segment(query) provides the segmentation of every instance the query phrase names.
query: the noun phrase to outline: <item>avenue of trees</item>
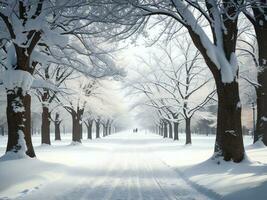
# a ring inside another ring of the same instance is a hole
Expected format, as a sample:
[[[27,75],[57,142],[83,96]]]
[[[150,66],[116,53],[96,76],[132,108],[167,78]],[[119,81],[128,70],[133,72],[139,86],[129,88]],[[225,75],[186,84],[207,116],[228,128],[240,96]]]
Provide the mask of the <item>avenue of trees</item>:
[[[108,114],[104,117],[94,113],[99,112],[94,103],[97,99],[102,99],[103,108],[109,109],[115,107],[109,105],[105,99],[105,92],[109,96],[108,92],[102,84],[103,79],[117,79],[126,75],[124,71],[115,64],[111,55],[116,49],[116,43],[129,37],[136,39],[142,34],[149,34],[149,29],[155,29],[157,33],[152,43],[159,46],[161,53],[148,60],[144,58],[140,58],[148,69],[148,75],[140,74],[138,80],[126,85],[139,95],[135,106],[140,105],[144,106],[149,110],[153,110],[150,120],[160,133],[167,137],[167,131],[174,132],[174,138],[178,139],[178,126],[181,121],[185,122],[186,143],[191,143],[191,119],[196,115],[208,115],[206,109],[216,103],[217,107],[216,138],[214,152],[214,158],[222,158],[227,161],[241,162],[245,156],[242,133],[240,92],[239,87],[239,72],[243,70],[237,55],[239,35],[239,19],[247,20],[254,29],[250,34],[256,38],[255,54],[256,62],[252,67],[257,68],[256,92],[257,118],[256,130],[254,134],[255,142],[262,140],[267,146],[267,102],[266,98],[267,86],[265,82],[267,73],[265,69],[267,65],[266,41],[267,9],[265,1],[257,0],[219,0],[194,1],[190,0],[79,0],[40,0],[34,1],[14,0],[0,1],[0,17],[1,81],[6,94],[7,104],[6,113],[8,128],[8,135],[7,154],[13,154],[19,157],[21,153],[35,158],[34,151],[31,140],[31,101],[34,92],[42,105],[42,143],[50,144],[49,127],[52,120],[56,125],[60,123],[60,116],[56,110],[64,109],[71,114],[73,126],[73,142],[80,142],[82,129],[81,123],[85,122],[90,139],[90,128],[94,119],[98,136],[100,123],[104,128],[104,135],[108,134],[112,123],[116,117],[114,113],[101,111]],[[78,88],[72,88],[76,79]],[[149,118],[146,112],[145,116]]]

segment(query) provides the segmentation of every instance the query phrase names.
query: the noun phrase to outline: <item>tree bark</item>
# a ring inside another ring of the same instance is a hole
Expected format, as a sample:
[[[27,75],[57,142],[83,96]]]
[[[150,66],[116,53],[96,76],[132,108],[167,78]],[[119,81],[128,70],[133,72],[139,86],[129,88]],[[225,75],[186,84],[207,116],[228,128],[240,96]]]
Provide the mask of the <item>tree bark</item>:
[[[267,46],[267,31],[266,29],[267,25],[263,26],[257,25],[256,24],[255,29],[258,46],[258,59],[259,69],[257,69],[258,74],[257,75],[257,80],[259,85],[256,89],[257,101],[257,116],[256,131],[254,134],[254,143],[261,139],[266,146],[267,144],[267,50],[266,52]]]
[[[21,150],[23,149],[22,144],[19,143],[19,133],[23,133],[24,134],[24,138],[26,145],[26,152],[24,153],[30,157],[35,157],[35,153],[33,147],[31,139],[31,103],[31,96],[28,94],[24,95],[22,89],[23,88],[16,88],[13,90],[8,90],[7,93],[7,107],[6,111],[8,127],[8,141],[7,145],[6,152],[12,152],[17,153]]]
[[[169,138],[173,138],[173,133],[172,124],[173,123],[169,122]]]
[[[43,105],[42,108],[42,117],[41,134],[41,142],[42,144],[46,144],[50,145],[51,144],[50,137],[50,115],[49,108],[45,105]]]
[[[178,122],[174,122],[174,140],[179,140],[179,133],[178,135],[179,131],[178,132],[179,123]]]
[[[55,125],[55,140],[61,140],[60,127],[61,121],[59,119],[59,115],[57,112],[55,115],[54,127]]]
[[[218,102],[218,108],[217,129],[215,149],[215,154],[218,154],[219,156],[223,156],[225,161],[233,160],[235,162],[239,162],[243,160],[244,156],[244,148],[242,135],[241,114],[241,109],[239,95],[238,83],[235,81],[231,83],[223,83],[217,84]]]
[[[191,144],[192,143],[191,136],[191,118],[186,118],[185,120],[185,124],[186,128],[185,126],[186,138],[186,144]]]

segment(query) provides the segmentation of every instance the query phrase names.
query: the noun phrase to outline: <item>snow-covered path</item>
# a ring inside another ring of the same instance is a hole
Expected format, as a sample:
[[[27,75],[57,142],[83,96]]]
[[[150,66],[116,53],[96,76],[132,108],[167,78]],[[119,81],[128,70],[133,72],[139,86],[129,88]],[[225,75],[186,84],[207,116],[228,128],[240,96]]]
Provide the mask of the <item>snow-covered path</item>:
[[[60,200],[135,200],[198,200],[206,200],[210,198],[199,192],[185,182],[182,177],[158,158],[155,149],[155,144],[162,139],[157,136],[142,134],[125,134],[111,136],[93,143],[85,143],[81,146],[55,147],[41,147],[37,148],[41,160],[45,160],[59,163],[61,164],[54,164],[53,170],[44,170],[41,172],[49,176],[49,181],[28,183],[24,184],[29,184],[29,188],[17,194],[12,198],[30,200],[30,199],[47,200],[53,199]],[[53,158],[53,149],[57,151]]]

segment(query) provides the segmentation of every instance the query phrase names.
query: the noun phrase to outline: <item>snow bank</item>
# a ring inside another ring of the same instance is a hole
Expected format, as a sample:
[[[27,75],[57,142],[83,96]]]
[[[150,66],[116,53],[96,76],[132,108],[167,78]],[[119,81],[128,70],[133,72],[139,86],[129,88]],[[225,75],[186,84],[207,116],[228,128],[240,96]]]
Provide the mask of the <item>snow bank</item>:
[[[22,130],[19,130],[18,133],[19,138],[18,139],[18,143],[19,149],[14,149],[13,151],[9,151],[5,153],[1,158],[0,156],[0,161],[14,160],[18,159],[27,158],[29,157],[25,154],[26,150],[26,144],[24,134]]]

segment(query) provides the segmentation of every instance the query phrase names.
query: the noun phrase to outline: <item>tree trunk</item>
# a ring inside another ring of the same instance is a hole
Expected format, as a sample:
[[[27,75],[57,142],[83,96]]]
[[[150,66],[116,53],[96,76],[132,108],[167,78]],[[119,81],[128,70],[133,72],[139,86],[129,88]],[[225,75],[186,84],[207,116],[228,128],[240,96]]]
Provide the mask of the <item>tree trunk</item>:
[[[215,156],[223,156],[225,161],[233,160],[235,162],[239,162],[243,160],[244,156],[244,148],[242,135],[241,114],[241,109],[239,95],[238,83],[235,81],[231,83],[219,83],[219,85],[217,81],[218,105],[217,130],[215,148]]]
[[[185,120],[185,124],[186,128],[185,126],[186,140],[186,144],[191,144],[192,143],[191,138],[191,118],[186,118]]]
[[[193,31],[193,29],[189,26],[188,31],[195,45],[201,53],[205,60],[205,61],[212,73],[216,83],[217,92],[218,96],[218,104],[217,127],[216,140],[215,144],[214,153],[214,157],[218,157],[223,156],[226,161],[232,160],[235,162],[241,162],[244,157],[244,150],[242,134],[241,117],[241,107],[238,107],[240,104],[238,83],[236,81],[238,71],[236,70],[236,66],[231,66],[234,73],[233,82],[229,83],[223,83],[222,78],[222,73],[218,66],[214,63],[209,55],[207,50],[203,44],[201,37]],[[235,53],[237,36],[238,29],[237,28],[237,22],[238,18],[233,19],[225,18],[225,30],[222,34],[224,56],[230,63],[233,53]],[[236,12],[232,9],[228,9],[229,12]]]
[[[110,124],[108,130],[108,135],[111,135],[111,130],[112,128]]]
[[[96,122],[96,138],[100,138],[100,123],[98,119]]]
[[[172,124],[173,123],[169,122],[169,138],[173,138],[173,133]]]
[[[92,139],[92,122],[88,122],[87,126],[86,124],[87,128],[87,139]]]
[[[174,122],[174,140],[179,140],[179,136],[178,133],[179,133],[178,126],[179,128],[179,123],[178,122]]]
[[[107,136],[106,135],[106,127],[103,123],[103,127],[102,125],[103,131],[102,129],[103,133],[103,137]]]
[[[6,150],[7,154],[9,152],[18,153],[22,151],[23,155],[25,153],[30,157],[35,157],[35,153],[33,147],[31,139],[31,102],[31,96],[28,94],[24,95],[22,89],[23,88],[16,88],[13,90],[7,90],[7,107],[6,111],[8,127],[8,141]],[[25,139],[25,144],[23,143]],[[26,147],[23,146],[26,144]],[[20,156],[19,154],[16,155]]]
[[[79,127],[80,135],[80,139],[83,139],[83,125],[80,121],[79,123]]]
[[[42,117],[41,134],[41,142],[42,144],[46,144],[50,145],[51,144],[50,137],[50,117],[49,108],[45,105],[43,105],[42,108],[43,112],[42,110]]]
[[[109,121],[108,121],[105,126],[102,127],[105,129],[104,133],[105,131],[105,136],[108,136],[108,133]]]
[[[158,134],[161,135],[162,135],[161,132],[162,134],[161,129],[161,124],[159,124],[158,127]]]
[[[76,113],[73,113],[72,116],[73,127],[72,128],[72,140],[73,142],[77,142],[81,143],[80,132],[80,119],[78,118]]]
[[[55,140],[61,140],[60,127],[61,121],[59,119],[59,115],[60,114],[56,113],[54,125],[55,127]]]
[[[167,124],[165,121],[163,124],[163,138],[167,138],[168,136]]]
[[[258,57],[259,69],[257,69],[258,74],[257,75],[257,80],[259,84],[260,85],[256,88],[257,102],[257,118],[256,131],[254,134],[254,143],[261,139],[266,146],[267,144],[267,50],[266,52],[267,46],[267,38],[266,40],[267,31],[265,27],[263,26],[256,26],[255,29],[257,38],[258,48],[259,54],[258,52]]]

